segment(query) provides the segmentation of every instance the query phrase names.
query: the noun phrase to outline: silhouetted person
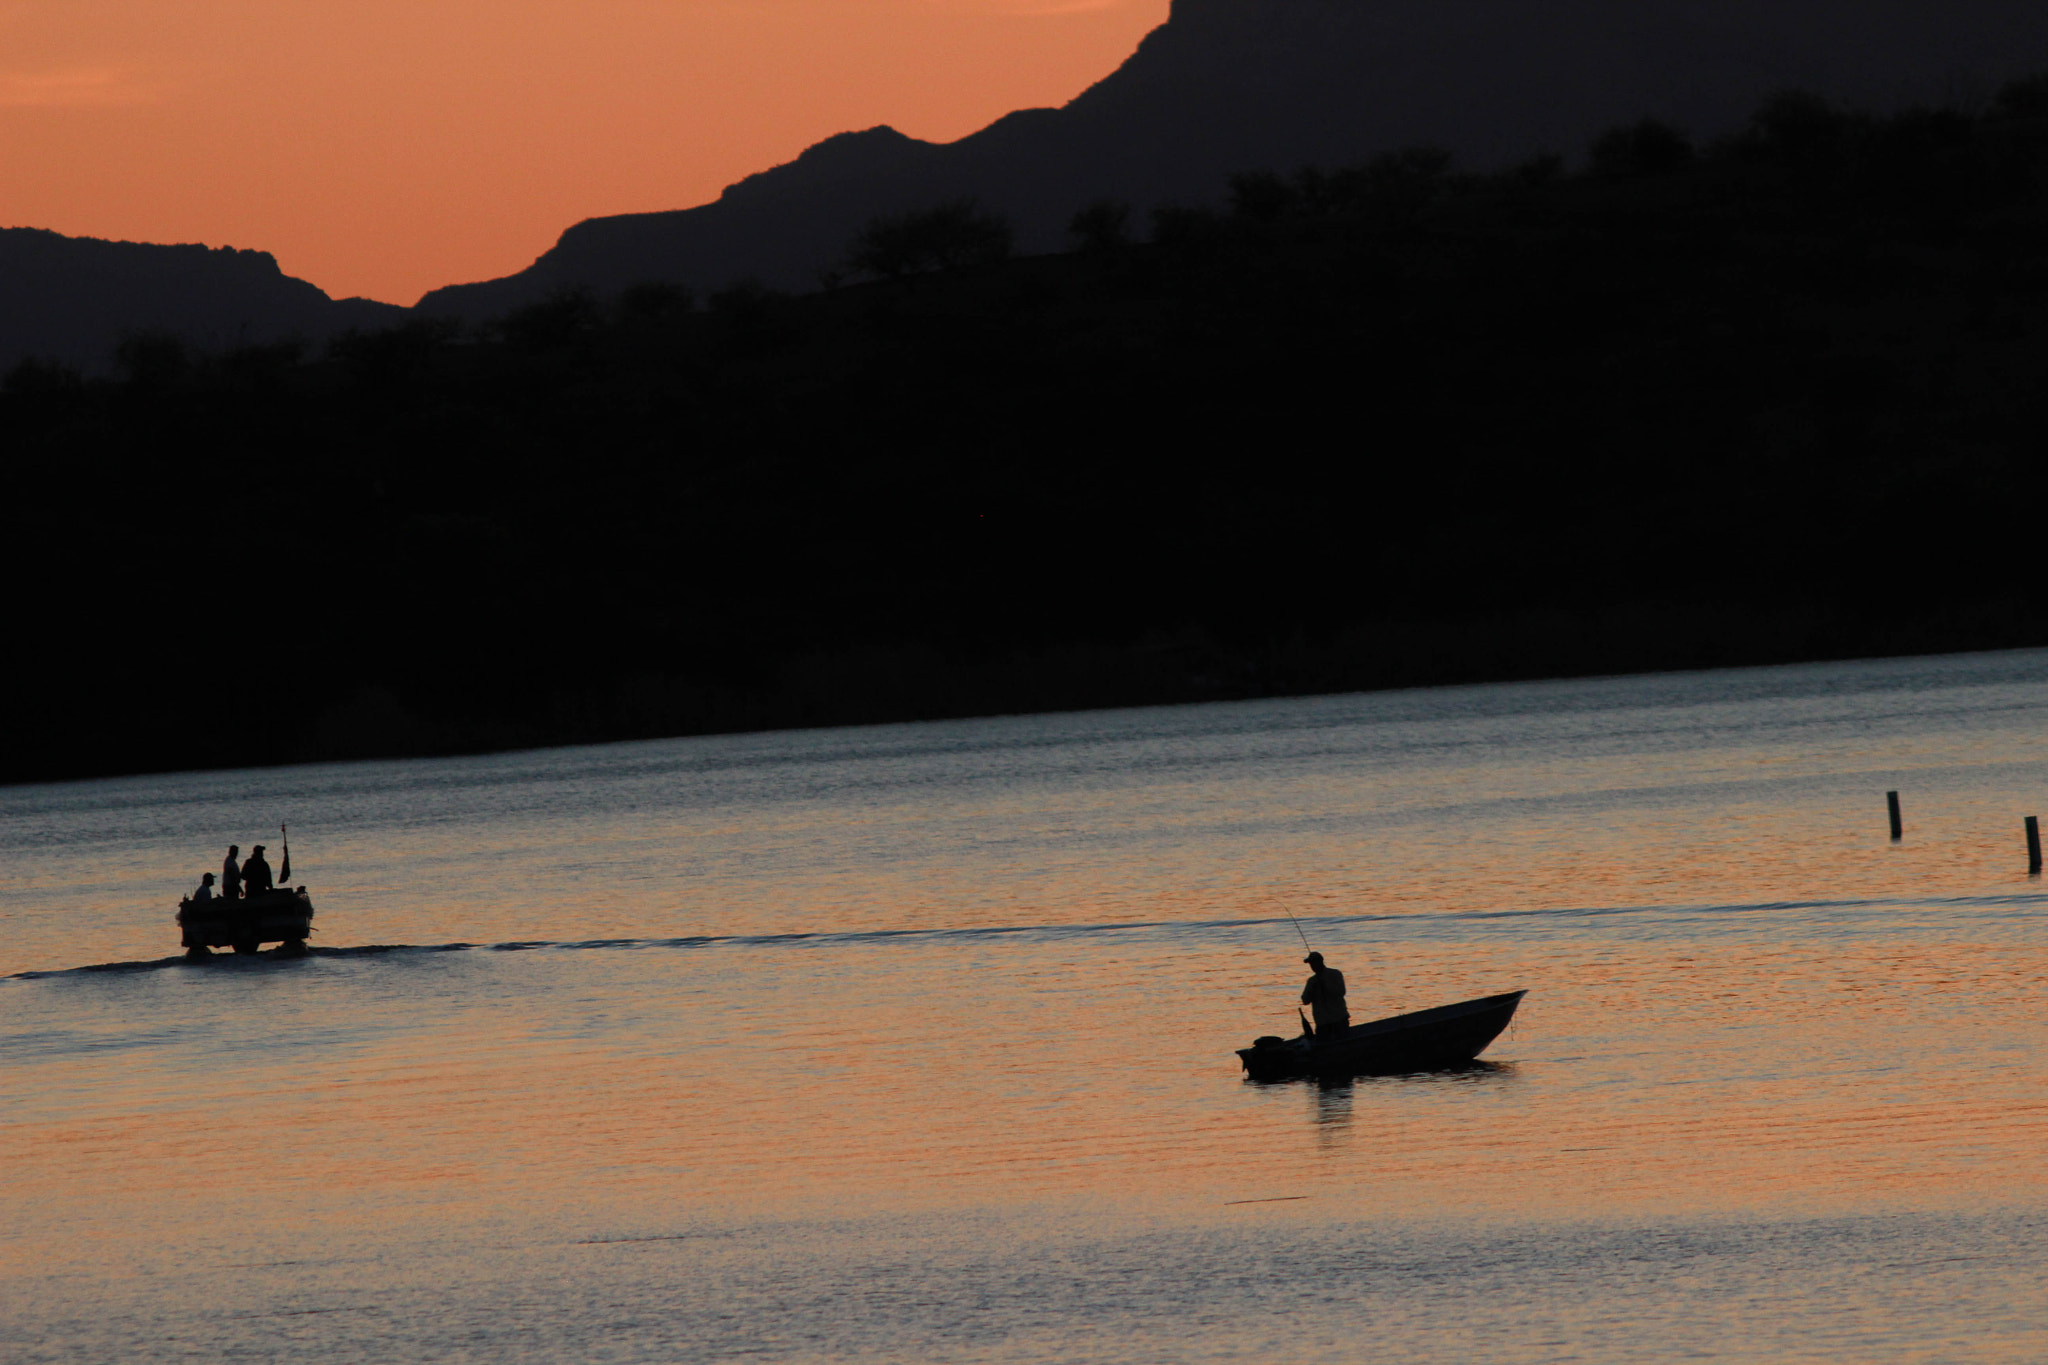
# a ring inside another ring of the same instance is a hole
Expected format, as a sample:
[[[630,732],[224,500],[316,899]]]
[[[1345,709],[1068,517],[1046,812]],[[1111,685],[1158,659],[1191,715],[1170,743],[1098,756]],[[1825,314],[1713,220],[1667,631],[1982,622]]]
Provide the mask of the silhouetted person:
[[[266,893],[273,889],[273,874],[263,855],[265,846],[259,845],[253,847],[241,870],[245,896],[252,897]]]
[[[1311,951],[1304,961],[1312,968],[1312,974],[1301,993],[1301,1002],[1311,1007],[1316,1037],[1335,1037],[1349,1029],[1349,1016],[1345,996],[1345,982],[1341,972],[1325,966],[1320,952]]]
[[[202,882],[189,899],[195,903],[211,901],[214,897],[213,887],[215,880],[214,874],[210,872],[202,875]]]
[[[221,894],[224,899],[231,900],[240,898],[242,894],[242,872],[237,860],[240,851],[238,846],[231,845],[224,861],[221,876]]]

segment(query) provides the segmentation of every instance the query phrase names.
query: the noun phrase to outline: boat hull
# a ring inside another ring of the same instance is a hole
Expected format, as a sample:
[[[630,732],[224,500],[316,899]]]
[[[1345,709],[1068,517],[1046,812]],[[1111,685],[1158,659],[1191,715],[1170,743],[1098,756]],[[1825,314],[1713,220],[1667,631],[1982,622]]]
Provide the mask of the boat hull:
[[[1470,1063],[1508,1026],[1525,991],[1517,991],[1393,1017],[1354,1027],[1336,1038],[1307,1037],[1266,1043],[1237,1051],[1247,1074],[1256,1081],[1308,1075],[1373,1075],[1438,1070]]]
[[[182,901],[177,916],[183,945],[191,955],[203,956],[213,947],[230,947],[239,952],[255,952],[266,942],[302,946],[312,932],[313,906],[306,892],[279,889],[253,897],[234,900],[216,899],[202,902]]]

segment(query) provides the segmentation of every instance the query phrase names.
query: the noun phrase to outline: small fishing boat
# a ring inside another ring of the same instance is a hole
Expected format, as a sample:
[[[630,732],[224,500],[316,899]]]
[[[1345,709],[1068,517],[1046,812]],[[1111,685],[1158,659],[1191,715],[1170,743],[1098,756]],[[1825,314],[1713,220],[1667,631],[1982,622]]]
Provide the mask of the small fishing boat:
[[[217,898],[196,902],[188,898],[181,900],[177,915],[187,959],[195,962],[210,957],[213,947],[232,947],[237,954],[256,954],[265,943],[281,943],[286,954],[304,953],[315,909],[305,887],[295,889],[279,888],[253,896],[235,899]]]
[[[1265,1080],[1307,1075],[1380,1075],[1443,1069],[1471,1062],[1508,1026],[1525,991],[1512,992],[1405,1014],[1349,1028],[1344,1033],[1326,1038],[1306,1033],[1291,1040],[1273,1036],[1257,1038],[1253,1046],[1237,1052],[1250,1079]]]

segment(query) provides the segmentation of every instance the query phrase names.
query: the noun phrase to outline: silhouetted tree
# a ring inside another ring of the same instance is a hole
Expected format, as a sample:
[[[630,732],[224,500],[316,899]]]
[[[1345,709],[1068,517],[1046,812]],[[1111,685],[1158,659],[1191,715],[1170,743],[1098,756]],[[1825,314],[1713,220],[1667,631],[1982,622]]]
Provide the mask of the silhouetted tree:
[[[147,330],[129,333],[116,345],[115,360],[124,380],[131,388],[154,391],[169,387],[186,377],[193,368],[193,357],[182,339],[167,332]]]
[[[662,281],[646,281],[629,287],[620,293],[617,300],[617,313],[622,320],[633,323],[661,323],[687,314],[693,309],[695,300],[691,291],[683,285]]]
[[[728,320],[744,317],[758,318],[789,297],[781,291],[772,289],[753,279],[746,279],[712,293],[707,300],[708,311],[715,319]]]
[[[1508,179],[1519,187],[1532,189],[1546,187],[1562,179],[1565,173],[1565,161],[1563,156],[1553,151],[1540,152],[1511,168],[1507,173]]]
[[[1273,221],[1284,215],[1297,200],[1297,190],[1271,171],[1257,171],[1232,175],[1229,181],[1229,203],[1233,215],[1255,221]]]
[[[1820,96],[1805,91],[1789,90],[1770,94],[1751,116],[1747,145],[1767,156],[1806,163],[1835,152],[1851,127],[1850,117]]]
[[[372,332],[351,331],[330,341],[327,352],[361,385],[385,389],[415,383],[423,378],[434,357],[461,333],[461,324],[453,319],[424,317],[411,319],[399,326]]]
[[[1359,182],[1366,205],[1390,226],[1405,227],[1442,194],[1453,157],[1447,149],[1431,146],[1418,146],[1378,155],[1363,166]]]
[[[2048,118],[2048,72],[2021,78],[2008,83],[1996,93],[1988,111],[1990,117],[1999,119]]]
[[[1694,146],[1685,133],[1659,120],[1647,118],[1629,125],[1611,129],[1595,138],[1590,146],[1591,168],[1595,175],[1616,179],[1639,178],[1668,174],[1689,164],[1694,158]]]
[[[1453,155],[1440,147],[1421,146],[1380,154],[1367,162],[1328,172],[1310,166],[1297,172],[1289,184],[1264,174],[1233,177],[1233,205],[1246,217],[1274,216],[1288,208],[1312,214],[1365,214],[1384,227],[1405,227],[1444,191]]]
[[[272,343],[239,347],[220,357],[216,363],[218,370],[232,382],[247,387],[275,387],[302,364],[309,345],[303,338],[291,338]]]
[[[533,354],[559,349],[595,330],[601,321],[601,313],[591,292],[587,288],[571,287],[554,291],[545,299],[508,313],[497,324],[498,333],[516,349]]]
[[[793,333],[780,316],[790,302],[790,295],[766,287],[756,280],[748,279],[711,294],[707,301],[707,309],[719,341],[728,352],[736,356],[758,356],[770,353],[792,338]]]
[[[0,388],[0,413],[4,413],[4,421],[0,421],[0,446],[6,445],[4,432],[9,428],[57,424],[67,416],[85,410],[90,395],[83,378],[76,369],[29,356],[21,360],[10,370]]]
[[[1014,246],[1011,225],[999,215],[982,211],[973,198],[961,198],[936,205],[930,209],[898,215],[883,215],[870,220],[856,237],[848,253],[846,266],[856,273],[895,279],[922,272],[996,263],[1008,258]]]
[[[1085,206],[1070,219],[1067,231],[1082,250],[1099,252],[1117,250],[1130,242],[1129,232],[1130,204],[1120,201],[1100,198]]]
[[[1319,167],[1306,166],[1299,169],[1293,177],[1292,188],[1298,212],[1315,215],[1331,212],[1336,206],[1331,176]]]
[[[1151,215],[1151,241],[1163,246],[1185,246],[1214,241],[1220,236],[1221,226],[1218,214],[1210,208],[1175,205],[1162,205],[1153,209]]]
[[[75,368],[31,356],[22,359],[11,368],[0,388],[8,397],[41,400],[53,395],[69,395],[81,392],[84,386],[83,378]]]
[[[1977,120],[1955,109],[1910,109],[1874,125],[1860,142],[1851,178],[1852,191],[1860,198],[1889,207],[1918,239],[1932,244],[1950,240],[1985,185],[1987,167],[1977,140]]]

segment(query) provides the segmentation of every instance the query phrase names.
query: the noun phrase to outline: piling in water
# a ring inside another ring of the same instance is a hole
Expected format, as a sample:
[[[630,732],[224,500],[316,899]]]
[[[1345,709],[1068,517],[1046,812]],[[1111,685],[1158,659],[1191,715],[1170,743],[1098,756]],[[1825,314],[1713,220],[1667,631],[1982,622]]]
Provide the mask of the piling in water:
[[[1902,839],[1903,830],[1900,804],[1898,791],[1894,790],[1887,792],[1891,841],[1898,841]]]
[[[2042,855],[2038,816],[2025,816],[2025,829],[2027,843],[2030,875],[2039,875],[2042,870]]]

